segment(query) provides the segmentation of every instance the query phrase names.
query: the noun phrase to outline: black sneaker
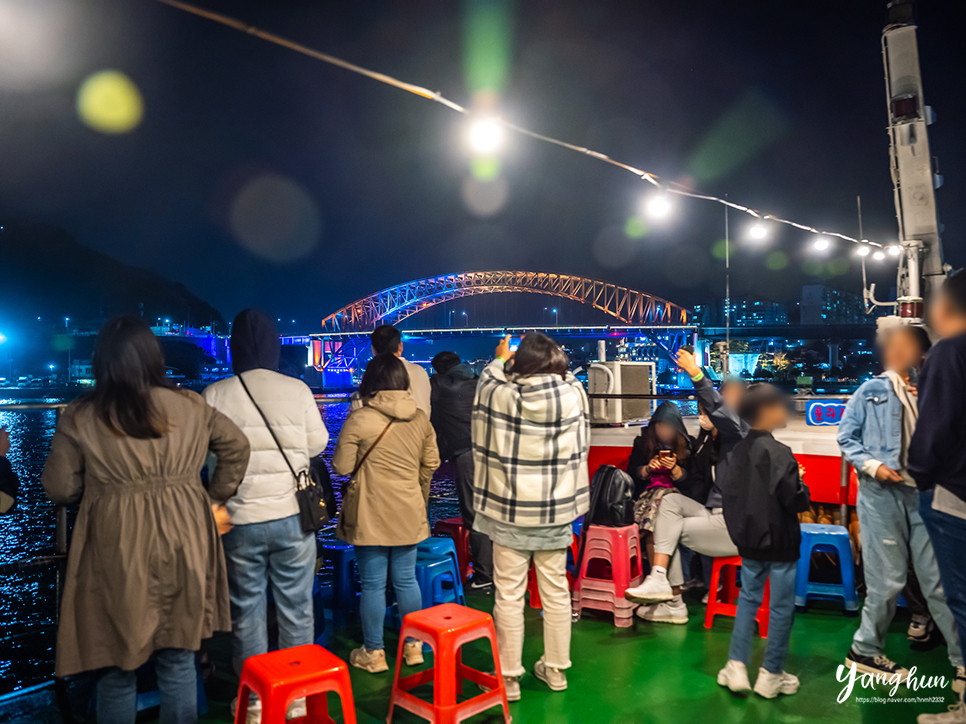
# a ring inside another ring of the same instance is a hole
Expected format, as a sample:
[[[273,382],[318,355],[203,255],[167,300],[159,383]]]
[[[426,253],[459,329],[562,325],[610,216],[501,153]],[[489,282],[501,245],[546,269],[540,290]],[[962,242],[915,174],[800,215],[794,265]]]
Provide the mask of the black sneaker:
[[[888,678],[898,674],[903,684],[908,682],[909,671],[889,659],[885,655],[863,656],[850,649],[845,661],[846,668],[854,665],[858,673],[865,673],[882,676]]]
[[[476,593],[480,593],[489,594],[493,592],[494,585],[492,581],[484,580],[477,581],[475,576],[471,577],[468,585],[470,590]]]

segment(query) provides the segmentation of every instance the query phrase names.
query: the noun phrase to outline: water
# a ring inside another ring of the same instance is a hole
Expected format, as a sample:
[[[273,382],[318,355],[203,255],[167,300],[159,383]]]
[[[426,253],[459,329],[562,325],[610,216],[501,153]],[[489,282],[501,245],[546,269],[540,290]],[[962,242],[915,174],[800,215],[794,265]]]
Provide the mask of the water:
[[[58,577],[55,567],[47,566],[9,574],[0,574],[0,695],[50,680],[53,676],[58,589]],[[40,486],[40,476],[57,420],[57,411],[46,411],[0,411],[0,426],[6,425],[10,433],[11,447],[9,458],[21,481],[20,496],[15,514],[0,517],[0,565],[54,552],[55,512]],[[445,465],[435,475],[431,487],[430,522],[459,515],[452,467]],[[330,463],[338,433],[349,411],[347,403],[320,404],[320,409],[331,438],[322,458]],[[32,400],[13,400],[0,398],[0,404],[36,402],[61,402],[56,399]],[[336,497],[341,501],[342,478],[334,477]],[[333,538],[333,524],[318,534],[324,540]],[[326,582],[331,576],[331,569],[323,569],[320,574]]]

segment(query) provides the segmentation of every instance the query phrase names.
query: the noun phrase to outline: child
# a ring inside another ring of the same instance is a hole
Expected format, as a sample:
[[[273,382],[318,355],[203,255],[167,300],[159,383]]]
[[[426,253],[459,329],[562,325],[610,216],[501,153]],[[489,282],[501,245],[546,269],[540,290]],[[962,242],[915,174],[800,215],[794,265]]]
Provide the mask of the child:
[[[766,698],[797,693],[799,679],[783,670],[794,614],[796,573],[801,536],[797,513],[807,510],[810,502],[809,490],[801,482],[801,470],[790,449],[773,438],[771,432],[788,424],[787,402],[783,394],[770,384],[750,386],[741,403],[740,415],[752,426],[746,437],[734,450],[729,478],[723,489],[723,512],[728,531],[742,558],[742,584],[727,665],[718,673],[718,683],[739,694],[751,691],[747,670],[757,613],[762,602],[765,583],[770,579],[770,603],[769,636],[763,663],[754,688],[755,693]]]

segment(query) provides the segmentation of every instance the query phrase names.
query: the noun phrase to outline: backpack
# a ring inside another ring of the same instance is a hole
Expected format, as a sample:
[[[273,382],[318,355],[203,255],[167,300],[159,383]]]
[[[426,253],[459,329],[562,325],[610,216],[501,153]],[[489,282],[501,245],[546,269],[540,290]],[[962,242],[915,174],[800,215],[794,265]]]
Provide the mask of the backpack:
[[[581,530],[581,538],[579,551],[574,569],[579,572],[586,542],[586,532],[591,524],[609,527],[623,527],[634,523],[634,481],[627,473],[611,465],[602,465],[594,475],[591,484],[591,494],[588,512],[585,514]]]

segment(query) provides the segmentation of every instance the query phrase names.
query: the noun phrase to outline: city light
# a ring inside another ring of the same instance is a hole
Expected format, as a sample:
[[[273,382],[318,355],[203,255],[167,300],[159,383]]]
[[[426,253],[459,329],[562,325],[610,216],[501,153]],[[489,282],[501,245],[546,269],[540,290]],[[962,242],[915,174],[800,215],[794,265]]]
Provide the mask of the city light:
[[[657,194],[649,198],[646,203],[646,210],[648,215],[652,218],[658,219],[667,217],[670,213],[672,209],[672,204],[666,195],[662,194]]]
[[[499,149],[504,140],[504,129],[498,122],[492,119],[483,119],[475,121],[471,128],[469,137],[470,143],[474,150],[483,153],[492,153]]]
[[[890,245],[887,249],[889,254],[893,256],[899,256],[901,252],[901,247],[898,245]]]
[[[767,229],[762,223],[756,223],[749,228],[749,236],[755,240],[761,240],[765,239],[768,233]]]
[[[819,251],[823,251],[827,250],[830,246],[830,242],[827,238],[823,237],[819,237],[814,243],[814,248]]]
[[[2,344],[6,342],[8,338],[2,333],[0,333],[0,344]]]
[[[870,248],[867,244],[863,244],[858,248],[856,253],[860,256],[868,256],[870,253]]]
[[[882,251],[876,251],[873,255],[873,259],[880,261],[884,260],[886,258],[886,254]]]

